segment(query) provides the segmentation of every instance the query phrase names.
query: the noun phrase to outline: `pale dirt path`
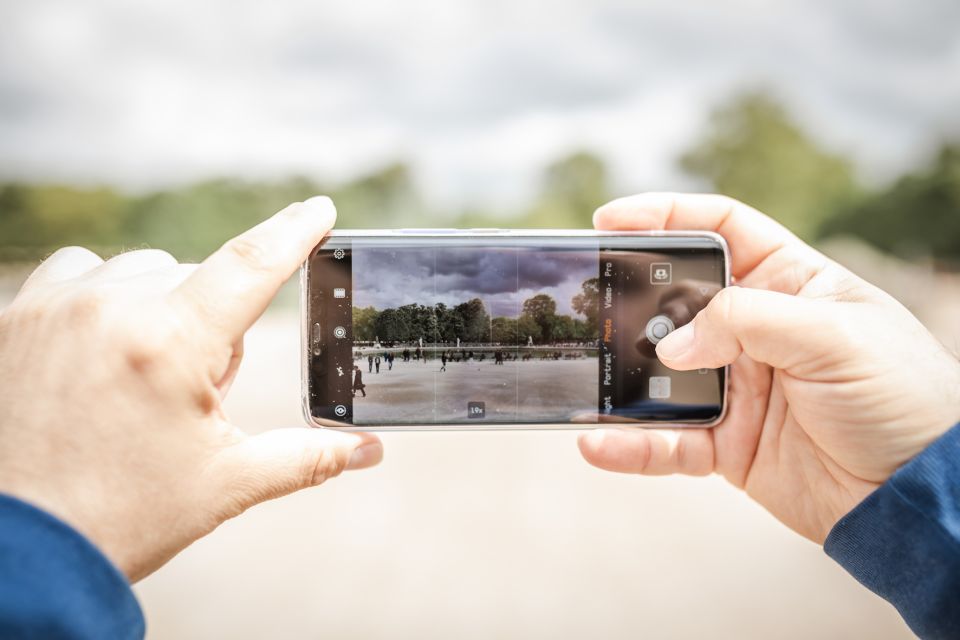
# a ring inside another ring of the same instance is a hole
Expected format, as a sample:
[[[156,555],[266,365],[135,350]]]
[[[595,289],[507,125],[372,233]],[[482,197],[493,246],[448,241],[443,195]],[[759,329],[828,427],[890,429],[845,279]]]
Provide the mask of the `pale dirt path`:
[[[346,474],[325,486],[259,507],[213,533],[136,587],[148,617],[150,639],[260,638],[553,638],[868,638],[879,640],[912,637],[891,607],[856,584],[816,546],[795,536],[719,478],[644,478],[609,474],[590,468],[579,458],[573,432],[388,433],[385,462],[373,471]],[[290,311],[268,315],[248,334],[246,359],[228,403],[231,416],[249,431],[300,424],[296,314]]]

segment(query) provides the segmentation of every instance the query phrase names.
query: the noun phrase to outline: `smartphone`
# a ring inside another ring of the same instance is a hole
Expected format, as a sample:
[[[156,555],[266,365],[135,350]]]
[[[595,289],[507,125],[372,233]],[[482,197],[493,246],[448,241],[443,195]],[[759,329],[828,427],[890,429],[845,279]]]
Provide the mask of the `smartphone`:
[[[602,232],[589,230],[407,229],[401,230],[333,230],[311,254],[301,270],[302,384],[304,413],[310,425],[352,430],[549,428],[581,428],[599,424],[712,426],[722,418],[726,405],[726,368],[678,372],[659,363],[654,346],[667,334],[690,321],[729,280],[729,253],[723,238],[711,232]]]

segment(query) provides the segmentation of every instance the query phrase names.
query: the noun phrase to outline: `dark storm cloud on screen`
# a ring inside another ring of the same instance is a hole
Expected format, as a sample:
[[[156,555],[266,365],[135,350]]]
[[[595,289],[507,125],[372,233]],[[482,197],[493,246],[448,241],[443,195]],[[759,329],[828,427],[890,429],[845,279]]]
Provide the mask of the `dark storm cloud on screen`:
[[[476,298],[482,299],[494,316],[516,316],[524,300],[542,292],[556,298],[559,313],[571,313],[570,300],[580,291],[583,281],[597,276],[598,264],[595,251],[549,251],[520,248],[456,248],[432,250],[413,249],[361,248],[355,245],[353,255],[353,299],[356,306],[371,306],[381,309],[411,304],[433,305],[439,303],[454,305]]]

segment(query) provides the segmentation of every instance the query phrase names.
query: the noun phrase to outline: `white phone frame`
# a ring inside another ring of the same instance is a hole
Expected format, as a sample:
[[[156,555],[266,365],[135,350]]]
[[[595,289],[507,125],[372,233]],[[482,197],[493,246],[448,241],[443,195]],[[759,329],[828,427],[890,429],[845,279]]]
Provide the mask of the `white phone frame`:
[[[300,302],[301,330],[300,347],[301,369],[301,399],[303,414],[309,426],[350,432],[373,431],[383,432],[402,431],[477,431],[500,430],[578,430],[613,427],[626,428],[711,428],[722,422],[728,412],[730,367],[725,367],[720,416],[707,423],[678,423],[662,421],[642,421],[567,423],[499,423],[426,425],[353,425],[311,416],[309,399],[309,319],[307,315],[307,272],[308,260],[300,267]],[[731,285],[731,262],[728,244],[720,234],[712,231],[684,231],[662,230],[640,231],[601,231],[589,229],[510,229],[488,228],[460,229],[405,229],[388,230],[365,230],[335,229],[327,233],[328,237],[361,238],[366,237],[439,238],[462,237],[481,238],[490,236],[532,238],[675,237],[710,238],[721,247],[724,259],[723,287]]]

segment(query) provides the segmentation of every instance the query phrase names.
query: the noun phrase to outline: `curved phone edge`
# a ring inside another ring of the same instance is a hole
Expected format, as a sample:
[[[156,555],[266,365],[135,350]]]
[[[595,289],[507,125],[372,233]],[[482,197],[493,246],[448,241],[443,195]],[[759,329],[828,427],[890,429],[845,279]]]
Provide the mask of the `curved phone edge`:
[[[729,409],[730,365],[724,366],[724,385],[721,400],[721,409],[717,418],[705,423],[636,422],[613,423],[534,423],[463,425],[459,424],[443,425],[354,425],[314,417],[310,411],[309,396],[309,360],[307,356],[307,339],[309,320],[307,316],[307,288],[308,258],[299,268],[300,290],[300,316],[301,408],[307,425],[314,428],[328,428],[349,432],[436,431],[493,431],[516,430],[584,430],[600,428],[714,428],[724,421]],[[504,235],[513,236],[595,236],[686,237],[707,237],[718,243],[724,259],[724,288],[732,285],[730,250],[725,238],[715,231],[667,230],[639,231],[602,231],[587,229],[564,230],[504,229]],[[334,230],[329,231],[327,236],[372,236],[385,235],[422,236],[426,237],[459,235],[472,236],[471,230],[446,230],[442,233],[432,233],[430,229],[419,230],[414,234],[406,233],[400,234],[395,230]]]

